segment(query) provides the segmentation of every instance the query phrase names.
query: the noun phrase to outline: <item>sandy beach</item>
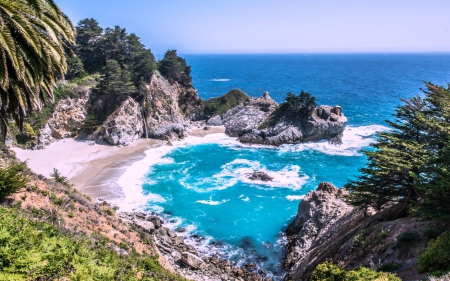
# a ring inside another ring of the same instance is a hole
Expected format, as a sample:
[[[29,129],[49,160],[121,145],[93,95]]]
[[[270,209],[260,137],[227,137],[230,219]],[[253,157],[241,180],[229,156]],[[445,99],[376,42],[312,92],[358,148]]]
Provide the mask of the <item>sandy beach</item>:
[[[141,139],[134,141],[131,145],[123,147],[112,146],[99,144],[67,138],[53,143],[41,150],[26,150],[15,147],[12,148],[18,158],[22,161],[26,161],[29,168],[36,173],[49,177],[55,167],[62,175],[67,177],[72,184],[79,190],[93,198],[101,197],[107,199],[117,198],[118,195],[115,181],[120,177],[124,170],[135,162],[145,157],[145,152],[150,149],[166,145],[166,141],[151,139]],[[197,137],[203,137],[210,134],[225,132],[225,128],[221,126],[211,126],[208,131],[201,128],[194,128],[188,132],[188,136]]]

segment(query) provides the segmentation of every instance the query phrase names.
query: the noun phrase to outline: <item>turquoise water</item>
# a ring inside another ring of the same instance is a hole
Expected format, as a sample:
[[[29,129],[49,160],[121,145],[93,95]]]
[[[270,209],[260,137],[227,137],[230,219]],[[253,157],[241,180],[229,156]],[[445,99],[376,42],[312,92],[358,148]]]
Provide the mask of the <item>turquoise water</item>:
[[[419,95],[424,80],[440,84],[446,83],[450,68],[450,55],[430,55],[212,55],[198,55],[186,56],[188,63],[192,65],[193,82],[202,98],[218,96],[233,88],[240,88],[252,96],[260,96],[265,90],[280,103],[287,91],[298,93],[302,89],[316,96],[319,104],[342,105],[344,113],[349,119],[342,146],[336,147],[323,142],[314,144],[286,145],[276,148],[242,145],[229,138],[221,136],[212,137],[208,140],[181,143],[163,153],[161,158],[149,167],[143,185],[143,192],[149,197],[144,209],[164,215],[169,226],[175,229],[179,227],[187,227],[186,237],[204,253],[228,258],[240,265],[252,262],[271,272],[276,280],[284,274],[280,266],[283,256],[284,239],[282,232],[293,219],[302,196],[323,181],[329,181],[339,187],[358,175],[358,171],[367,161],[360,151],[369,145],[375,132],[386,129],[383,120],[390,119],[395,107],[400,104],[399,98]],[[245,175],[258,170],[265,171],[275,178],[272,183],[252,182]]]

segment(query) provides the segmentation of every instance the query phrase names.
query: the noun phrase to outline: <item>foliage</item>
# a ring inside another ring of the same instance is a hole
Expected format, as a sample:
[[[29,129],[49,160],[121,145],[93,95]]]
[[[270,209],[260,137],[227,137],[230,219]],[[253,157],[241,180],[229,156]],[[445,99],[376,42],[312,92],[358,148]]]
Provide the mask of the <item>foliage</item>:
[[[56,168],[53,168],[53,172],[50,175],[55,181],[62,184],[66,186],[71,186],[71,184],[69,182],[68,178],[62,175],[61,174]]]
[[[190,75],[191,70],[184,59],[178,56],[176,50],[168,50],[165,54],[162,60],[159,61],[158,66],[158,71],[167,79],[172,83],[177,82],[184,86],[191,86],[192,77]]]
[[[450,89],[427,83],[427,90],[423,90],[425,98],[416,97],[403,101],[404,105],[398,107],[395,115],[395,121],[386,121],[394,130],[377,133],[377,143],[372,144],[372,149],[365,151],[368,158],[368,165],[361,170],[362,175],[355,181],[351,181],[345,187],[352,192],[351,200],[354,205],[361,206],[373,206],[379,209],[387,202],[402,202],[406,206],[412,205],[414,211],[426,216],[444,220],[450,220],[450,207],[447,203],[450,199]]]
[[[419,272],[429,272],[434,275],[438,275],[448,271],[450,271],[450,232],[445,232],[435,239],[430,241],[425,251],[419,258]]]
[[[77,24],[76,53],[81,60],[87,73],[91,74],[97,72],[101,72],[108,78],[108,71],[116,73],[121,78],[116,84],[124,83],[128,85],[120,86],[129,89],[129,82],[135,87],[131,92],[136,92],[141,82],[148,83],[156,67],[156,62],[154,56],[141,42],[139,37],[133,33],[127,34],[126,29],[119,26],[104,29],[100,27],[97,21],[91,18],[82,20]],[[121,93],[124,94],[130,94],[129,90]]]
[[[286,112],[291,115],[304,115],[309,113],[313,109],[317,106],[315,99],[312,95],[306,92],[303,91],[297,96],[290,92],[286,93],[285,102],[280,105],[280,109]]]
[[[0,208],[0,267],[0,280],[60,280],[184,280],[164,270],[158,263],[157,256],[151,256],[147,254],[140,255],[133,251],[126,255],[119,255],[109,246],[112,242],[99,235],[94,235],[89,238],[85,236],[75,236],[64,233],[49,224],[28,220],[17,211]]]
[[[0,0],[0,23],[1,27],[0,48],[0,119],[3,142],[6,135],[9,115],[14,118],[20,131],[26,114],[41,108],[42,104],[53,97],[53,87],[59,78],[64,76],[68,67],[65,58],[66,51],[71,52],[67,45],[74,42],[75,33],[72,25],[67,16],[63,14],[53,0]]]
[[[102,78],[95,89],[95,91],[103,95],[110,95],[118,97],[121,96],[128,96],[135,92],[136,89],[131,80],[130,73],[126,70],[121,68],[118,62],[112,59],[111,60],[107,60],[103,72]]]
[[[22,188],[25,188],[28,182],[27,173],[27,169],[26,162],[22,162],[18,163],[13,163],[6,166],[0,168],[0,199],[8,195],[17,191]]]
[[[388,272],[392,272],[398,269],[402,266],[402,264],[398,262],[390,262],[382,265],[378,268],[378,271]]]
[[[233,89],[224,95],[218,98],[212,98],[206,101],[205,109],[204,113],[208,116],[211,116],[224,114],[230,109],[237,106],[243,102],[251,98],[240,89]]]
[[[367,268],[361,267],[356,270],[346,271],[341,268],[341,267],[330,262],[326,261],[326,262],[319,264],[313,272],[311,278],[312,281],[376,281],[400,281],[401,279],[390,273],[380,272],[374,271]]]
[[[413,246],[420,242],[421,238],[420,234],[416,232],[411,232],[411,231],[409,232],[405,232],[397,236],[397,242],[401,244],[404,244],[408,246]]]

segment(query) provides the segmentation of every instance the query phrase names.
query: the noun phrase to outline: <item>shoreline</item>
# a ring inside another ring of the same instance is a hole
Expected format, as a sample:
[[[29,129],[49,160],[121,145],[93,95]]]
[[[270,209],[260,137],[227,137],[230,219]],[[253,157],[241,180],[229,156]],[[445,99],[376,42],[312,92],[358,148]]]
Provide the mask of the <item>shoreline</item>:
[[[50,144],[42,150],[29,150],[16,147],[11,147],[20,161],[27,161],[27,166],[34,172],[49,178],[54,168],[58,170],[61,175],[67,177],[69,181],[77,189],[94,199],[98,198],[117,199],[115,201],[126,196],[122,190],[128,187],[118,183],[119,180],[133,164],[145,158],[148,152],[162,146],[166,145],[168,141],[162,140],[141,138],[132,142],[129,146],[120,147],[101,144],[97,144],[87,141],[79,141],[72,138],[65,138]],[[208,126],[209,130],[204,130],[203,127],[195,127],[188,131],[186,139],[174,142],[184,143],[187,139],[194,138],[203,138],[212,134],[224,134],[225,130],[224,126]]]

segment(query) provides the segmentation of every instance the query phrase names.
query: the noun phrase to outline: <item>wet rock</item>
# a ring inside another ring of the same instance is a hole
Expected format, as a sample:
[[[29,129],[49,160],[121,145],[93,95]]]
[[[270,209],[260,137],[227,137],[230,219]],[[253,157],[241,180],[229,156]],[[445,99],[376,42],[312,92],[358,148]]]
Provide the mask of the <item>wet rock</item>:
[[[183,233],[187,230],[185,228],[181,227],[179,228],[177,228],[176,231],[180,233]]]
[[[204,264],[203,260],[199,257],[191,253],[187,252],[183,252],[182,254],[181,252],[181,262],[194,269],[198,269]]]
[[[253,173],[246,174],[246,177],[251,180],[257,180],[266,182],[274,180],[273,179],[273,177],[272,177],[266,173],[262,171],[257,171]]]

